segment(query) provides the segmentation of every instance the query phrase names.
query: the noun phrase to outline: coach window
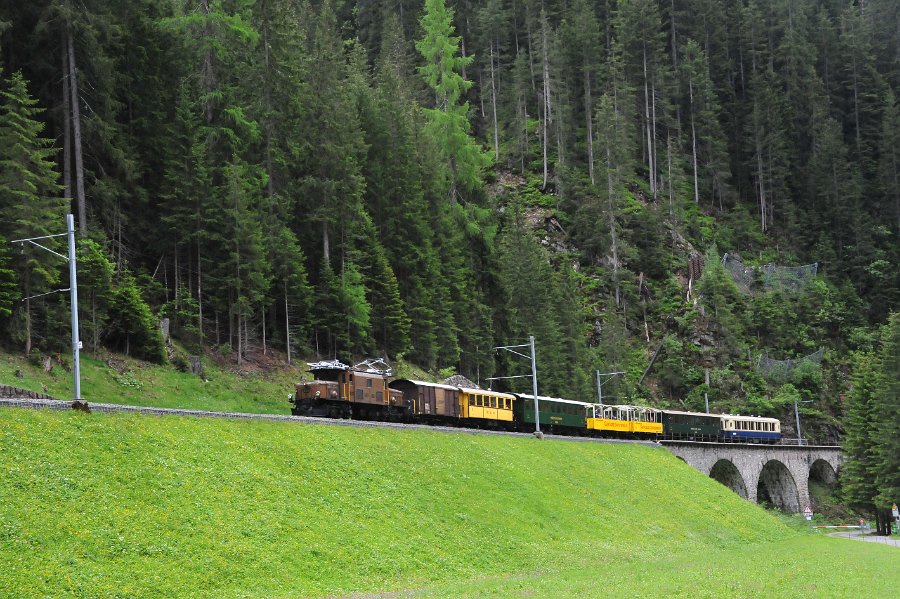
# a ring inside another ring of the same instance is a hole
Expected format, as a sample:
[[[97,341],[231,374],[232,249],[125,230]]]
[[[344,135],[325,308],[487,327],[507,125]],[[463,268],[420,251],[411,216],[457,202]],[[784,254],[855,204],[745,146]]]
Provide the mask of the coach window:
[[[475,404],[475,396],[473,395],[469,395],[469,404],[470,406],[474,406]]]
[[[497,406],[497,402],[496,404],[497,398],[495,397],[491,397],[490,400],[490,407],[492,408],[496,408]]]

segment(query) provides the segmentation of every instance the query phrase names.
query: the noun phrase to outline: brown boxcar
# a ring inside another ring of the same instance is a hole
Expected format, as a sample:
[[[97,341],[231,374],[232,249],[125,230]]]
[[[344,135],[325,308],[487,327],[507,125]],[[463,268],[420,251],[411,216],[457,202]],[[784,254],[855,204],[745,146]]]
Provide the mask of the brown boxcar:
[[[419,417],[439,419],[444,418],[458,418],[460,414],[459,388],[447,385],[404,379],[396,379],[389,384],[391,389],[402,392],[404,400],[408,406],[412,415]]]

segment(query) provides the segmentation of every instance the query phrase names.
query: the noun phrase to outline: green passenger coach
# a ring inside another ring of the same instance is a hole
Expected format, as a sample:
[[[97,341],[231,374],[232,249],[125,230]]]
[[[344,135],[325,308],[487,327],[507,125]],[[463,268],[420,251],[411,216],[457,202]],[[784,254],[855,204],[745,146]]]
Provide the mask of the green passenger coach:
[[[714,441],[718,439],[721,433],[721,419],[718,415],[662,410],[662,420],[665,438],[674,438],[696,440],[707,440]]]
[[[577,428],[586,430],[586,413],[591,404],[558,398],[538,396],[538,406],[541,428],[551,432],[556,429],[564,430]],[[527,428],[533,427],[535,422],[534,411],[534,395],[516,394],[517,400],[514,406],[514,420],[520,427]]]

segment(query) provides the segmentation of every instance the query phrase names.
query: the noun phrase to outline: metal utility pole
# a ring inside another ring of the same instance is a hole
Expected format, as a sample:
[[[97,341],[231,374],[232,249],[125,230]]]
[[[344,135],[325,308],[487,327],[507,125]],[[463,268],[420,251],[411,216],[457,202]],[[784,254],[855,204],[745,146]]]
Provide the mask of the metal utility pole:
[[[498,377],[487,377],[487,381],[518,378],[526,378],[530,376],[532,380],[535,420],[535,436],[541,436],[539,417],[538,392],[536,368],[535,343],[535,336],[529,336],[529,344],[493,347],[494,351],[501,350],[505,350],[521,357],[530,359],[532,375],[525,375]],[[530,356],[515,350],[529,347]]]
[[[602,373],[598,370],[596,370],[596,377],[598,393],[598,400],[600,405],[603,406],[602,385],[608,382],[615,376],[620,375],[624,375],[626,372],[618,372]],[[601,376],[606,377],[606,379],[601,381]]]
[[[77,291],[77,276],[74,219],[73,214],[68,214],[66,218],[67,222],[68,246],[68,255],[70,282],[71,335],[72,339],[73,359],[74,398],[75,402],[81,399],[80,378],[80,356],[81,342],[79,338],[78,306]]]
[[[531,367],[532,371],[533,394],[534,398],[534,406],[536,430],[535,433],[537,434],[541,433],[540,428],[539,417],[537,380],[536,371],[535,342],[534,336],[530,336]]]
[[[81,401],[80,378],[80,355],[81,343],[79,339],[76,264],[74,218],[72,214],[67,214],[66,219],[66,233],[16,240],[10,242],[22,244],[28,243],[66,260],[69,264],[70,285],[69,289],[61,289],[48,293],[70,291],[71,316],[71,328],[73,359],[74,401]],[[64,236],[68,237],[68,257],[37,243],[40,240],[54,238]],[[23,301],[49,294],[45,293],[23,299]]]

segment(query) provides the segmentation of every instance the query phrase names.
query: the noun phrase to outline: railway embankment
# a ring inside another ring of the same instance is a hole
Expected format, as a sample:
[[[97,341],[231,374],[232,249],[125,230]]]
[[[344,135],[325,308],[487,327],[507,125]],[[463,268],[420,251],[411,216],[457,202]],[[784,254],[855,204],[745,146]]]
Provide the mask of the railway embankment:
[[[573,443],[496,435],[442,434],[428,430],[310,426],[267,420],[148,416],[144,414],[2,409],[0,417],[0,588],[19,596],[342,596],[391,592],[431,596],[647,596],[807,596],[802,589],[828,589],[826,596],[852,596],[851,589],[867,588],[867,596],[882,596],[898,582],[885,572],[896,557],[890,548],[802,534],[689,467],[661,448],[623,444]]]

